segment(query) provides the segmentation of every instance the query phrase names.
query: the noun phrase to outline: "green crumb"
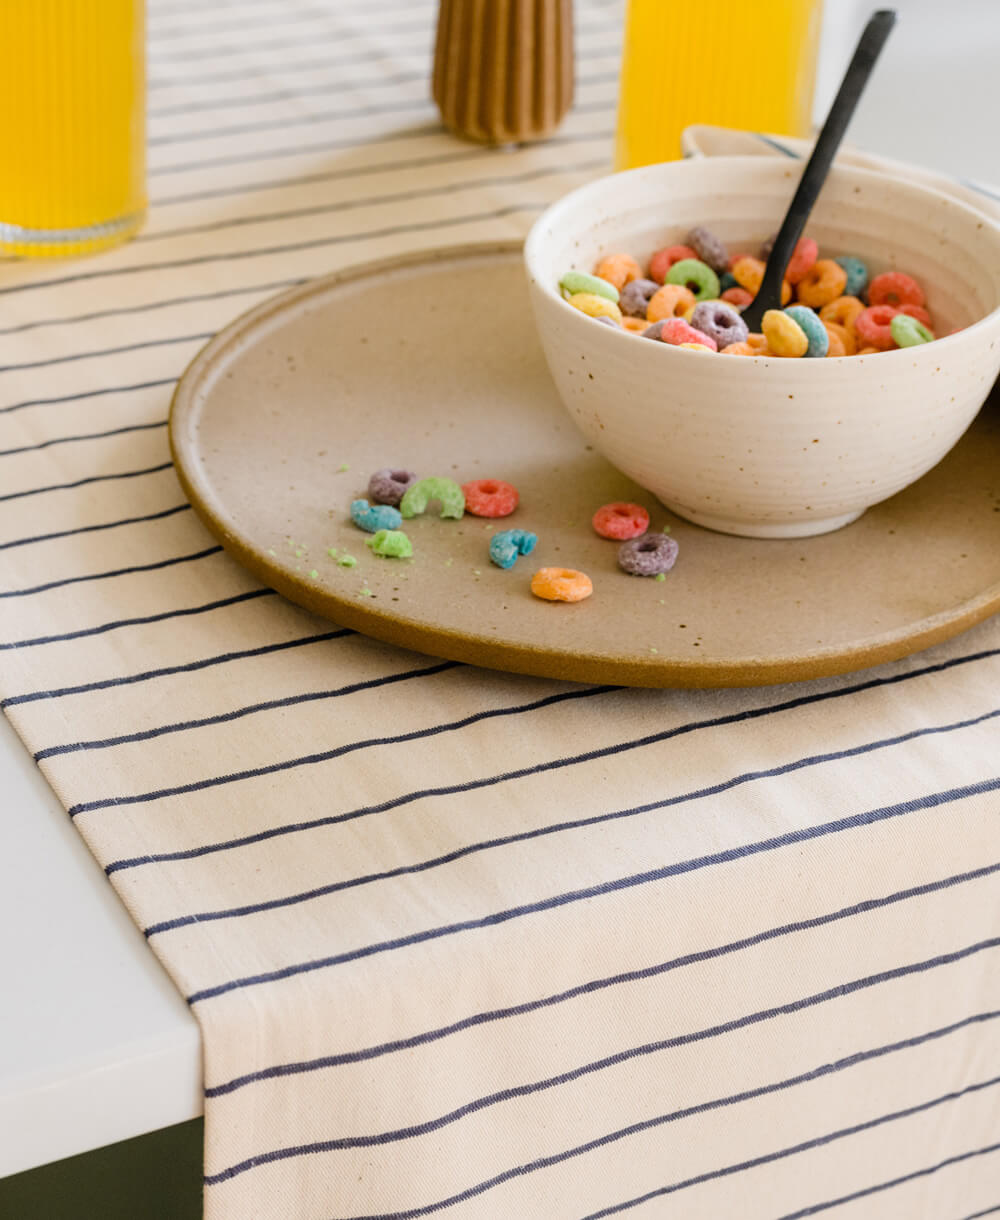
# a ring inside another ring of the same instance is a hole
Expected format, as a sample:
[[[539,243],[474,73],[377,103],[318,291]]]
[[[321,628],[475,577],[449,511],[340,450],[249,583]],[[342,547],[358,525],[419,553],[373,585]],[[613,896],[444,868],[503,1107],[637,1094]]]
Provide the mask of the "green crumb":
[[[272,548],[267,548],[267,553],[272,556],[276,556],[276,551]]]
[[[452,566],[453,562],[453,558],[448,558],[445,562],[444,566],[448,567]]]
[[[337,473],[347,472],[350,468],[347,463],[342,463],[338,468]]]
[[[493,529],[494,525],[491,523],[486,523],[488,524],[484,525],[484,530],[488,531]]]
[[[671,531],[671,526],[668,524],[663,526],[662,532],[668,535]]]
[[[658,600],[659,604],[664,605],[666,604],[665,599],[661,598],[659,599]]]
[[[330,546],[327,550],[329,557],[336,559],[338,555],[338,548]]]
[[[655,647],[650,647],[649,649],[650,653],[654,654],[658,654],[658,649]]]
[[[296,558],[301,558],[305,553],[305,549],[299,546],[294,553]]]
[[[314,580],[318,579],[319,574],[317,569],[312,569],[309,574],[310,578]]]
[[[666,579],[666,574],[662,572],[655,575],[654,579],[658,582],[664,582]]]
[[[349,554],[345,554],[340,556],[337,562],[342,566],[352,568],[357,564],[356,558]]]
[[[409,558],[413,554],[411,541],[403,531],[381,529],[365,540],[367,546],[371,548],[375,554],[385,557],[402,558]]]
[[[472,574],[478,577],[479,576],[481,575],[481,570],[477,569],[472,569]]]
[[[363,585],[358,592],[358,596],[374,597],[375,595],[371,589],[367,585]]]

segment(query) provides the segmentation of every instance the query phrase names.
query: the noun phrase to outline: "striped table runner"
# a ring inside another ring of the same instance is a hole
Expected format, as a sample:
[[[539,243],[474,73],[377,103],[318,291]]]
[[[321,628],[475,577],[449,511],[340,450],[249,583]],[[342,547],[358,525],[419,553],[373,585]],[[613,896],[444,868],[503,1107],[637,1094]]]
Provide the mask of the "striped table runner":
[[[656,692],[573,686],[477,670],[395,650],[311,617],[258,585],[222,553],[185,504],[169,462],[164,425],[172,384],[199,347],[237,312],[319,271],[404,250],[522,234],[541,207],[609,164],[621,7],[592,0],[578,3],[578,102],[556,137],[541,147],[494,152],[447,137],[426,99],[434,14],[428,0],[371,10],[342,0],[243,0],[229,5],[163,0],[150,13],[150,223],[136,241],[107,256],[66,264],[0,266],[0,689],[3,707],[201,1023],[205,1049],[207,1217],[581,1220],[621,1214],[701,1220],[785,1220],[810,1215],[957,1220],[1000,1210],[1000,625],[991,621],[947,645],[877,671],[791,687],[711,692]]]

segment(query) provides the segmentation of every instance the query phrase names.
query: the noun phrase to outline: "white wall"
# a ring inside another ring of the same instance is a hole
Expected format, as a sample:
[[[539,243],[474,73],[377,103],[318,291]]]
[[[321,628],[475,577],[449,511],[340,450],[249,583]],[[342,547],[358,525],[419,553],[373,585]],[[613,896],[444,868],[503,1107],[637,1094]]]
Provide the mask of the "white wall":
[[[1000,0],[889,0],[885,7],[895,7],[899,16],[846,138],[858,146],[962,177],[1000,185]],[[871,0],[825,0],[823,38],[816,95],[815,118],[822,122],[867,17],[879,5]]]

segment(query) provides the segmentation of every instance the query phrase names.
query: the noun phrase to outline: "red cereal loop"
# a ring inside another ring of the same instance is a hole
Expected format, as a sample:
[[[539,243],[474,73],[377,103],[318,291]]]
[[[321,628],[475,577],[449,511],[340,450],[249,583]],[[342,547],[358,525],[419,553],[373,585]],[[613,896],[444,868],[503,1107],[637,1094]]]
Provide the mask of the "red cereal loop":
[[[921,305],[905,303],[899,307],[899,312],[915,318],[925,326],[933,331],[933,325],[929,311]]]
[[[861,344],[883,351],[898,346],[891,334],[891,320],[900,311],[887,303],[869,307],[857,316],[854,326],[857,337]]]
[[[664,321],[660,333],[660,339],[667,344],[677,346],[686,343],[694,343],[708,348],[712,351],[718,351],[718,345],[715,339],[692,326],[682,318],[673,317]]]
[[[593,529],[602,537],[618,540],[626,540],[642,535],[649,528],[649,515],[646,509],[637,504],[625,502],[613,502],[600,507],[594,514],[592,520]]]
[[[924,293],[919,284],[910,276],[901,272],[896,271],[883,273],[873,278],[869,286],[868,293],[869,304],[874,306],[883,305],[894,306],[897,310],[904,304],[922,306],[926,303]]]
[[[649,265],[648,277],[658,283],[663,284],[667,273],[673,264],[683,259],[697,258],[695,251],[686,245],[674,245],[657,250],[651,257]]]
[[[785,270],[785,279],[793,285],[797,284],[813,266],[817,262],[819,252],[817,243],[809,237],[801,237],[797,243]]]
[[[739,286],[735,286],[725,290],[721,295],[721,299],[735,306],[743,307],[750,304],[753,298],[750,292]]]
[[[499,480],[486,478],[469,482],[462,485],[462,490],[465,496],[465,511],[480,517],[495,518],[508,516],[515,510],[519,501],[519,495],[516,489],[509,483]]]

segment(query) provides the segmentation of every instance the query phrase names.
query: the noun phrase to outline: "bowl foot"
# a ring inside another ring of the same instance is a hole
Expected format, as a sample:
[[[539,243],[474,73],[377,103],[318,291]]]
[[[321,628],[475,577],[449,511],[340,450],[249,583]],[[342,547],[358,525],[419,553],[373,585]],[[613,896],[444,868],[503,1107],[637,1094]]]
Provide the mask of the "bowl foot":
[[[859,519],[864,510],[816,520],[784,522],[755,522],[716,516],[673,504],[663,499],[665,506],[677,515],[695,524],[717,532],[745,537],[782,539],[815,536],[835,531]]]

